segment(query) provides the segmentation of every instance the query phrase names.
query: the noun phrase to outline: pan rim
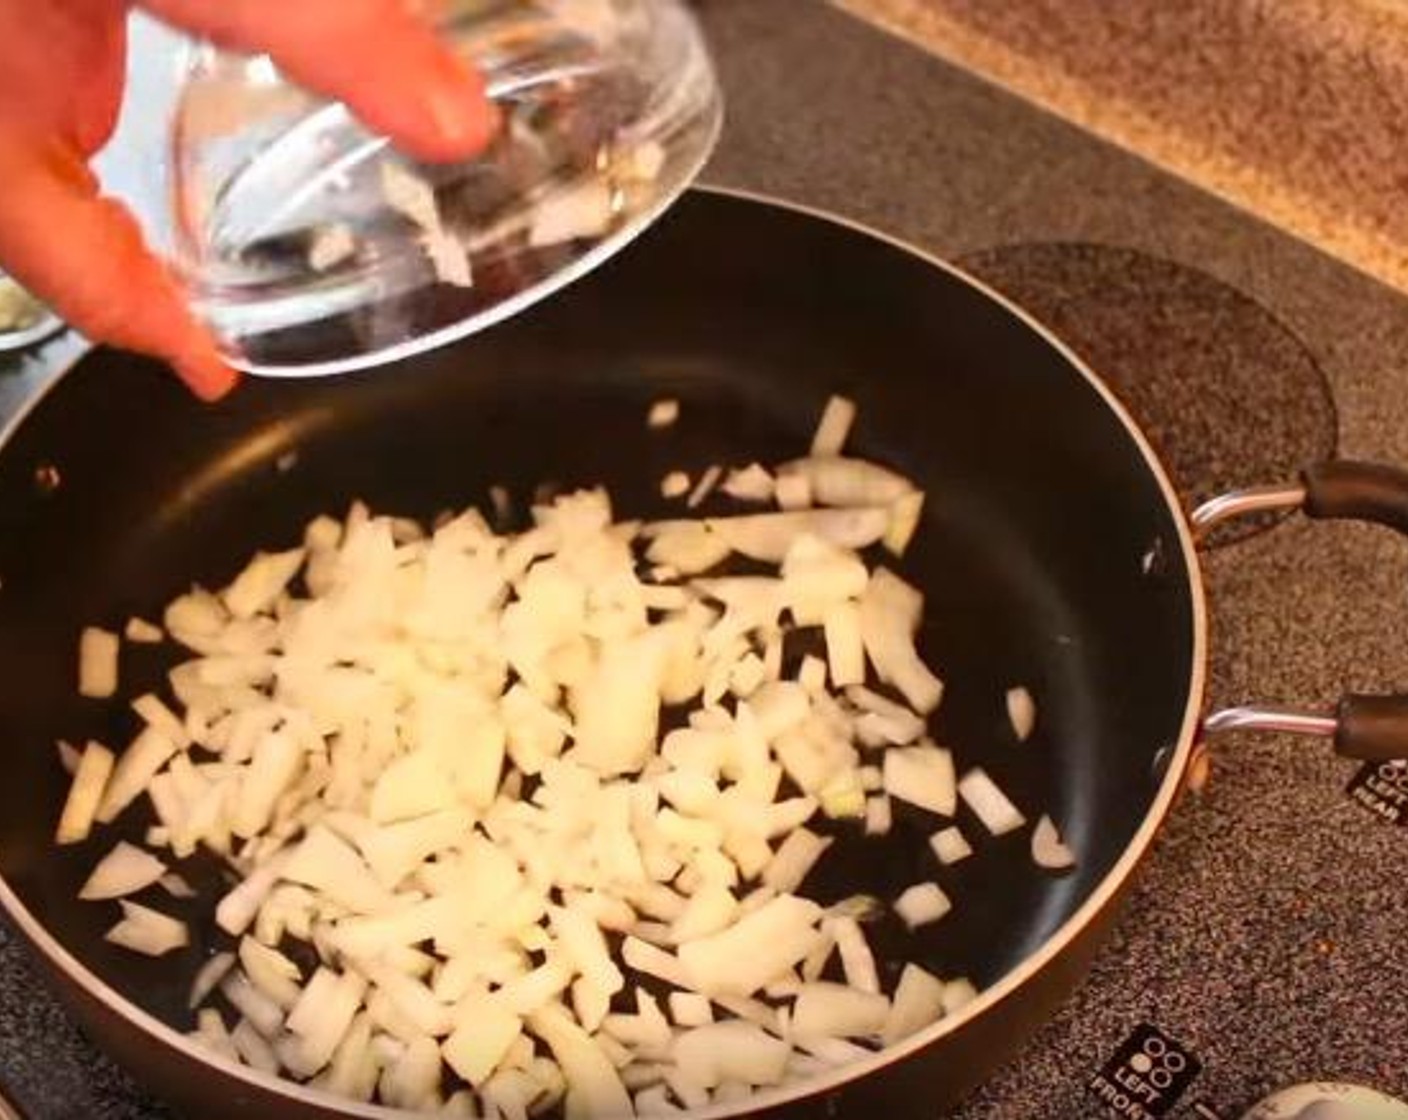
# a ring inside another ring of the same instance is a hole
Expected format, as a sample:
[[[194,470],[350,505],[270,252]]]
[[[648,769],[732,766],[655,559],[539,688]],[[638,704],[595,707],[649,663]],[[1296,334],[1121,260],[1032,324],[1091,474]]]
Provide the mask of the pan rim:
[[[931,266],[982,294],[1043,340],[1085,381],[1124,428],[1157,484],[1176,534],[1184,562],[1192,617],[1192,644],[1187,700],[1176,744],[1166,763],[1162,779],[1143,820],[1117,860],[1077,909],[1033,952],[961,1010],[863,1060],[797,1083],[757,1092],[744,1100],[689,1112],[695,1120],[719,1120],[769,1110],[832,1091],[910,1057],[963,1028],[1027,986],[1078,939],[1116,900],[1144,859],[1176,801],[1201,721],[1206,680],[1207,618],[1202,565],[1187,518],[1167,471],[1137,422],[1089,365],[1051,330],[1003,294],[957,266],[898,237],[839,214],[758,191],[713,184],[696,184],[690,192],[733,199],[811,218],[879,242]],[[358,1102],[253,1069],[199,1048],[192,1040],[117,992],[62,945],[23,903],[5,878],[0,874],[0,904],[33,946],[91,997],[165,1047],[254,1087],[313,1108],[329,1109],[363,1120],[403,1120],[409,1113],[387,1106]],[[0,431],[1,453],[29,416],[88,353],[86,349],[27,400]]]

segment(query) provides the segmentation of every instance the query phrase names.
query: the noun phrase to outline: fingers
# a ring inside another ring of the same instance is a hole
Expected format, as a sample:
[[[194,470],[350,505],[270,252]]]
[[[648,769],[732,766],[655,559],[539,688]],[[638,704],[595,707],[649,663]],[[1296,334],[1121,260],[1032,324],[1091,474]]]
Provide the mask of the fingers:
[[[78,3],[27,3],[22,0],[0,0],[0,118],[70,139],[80,150],[91,154],[103,145],[111,134],[120,105],[125,62],[126,7],[120,0],[82,0]]]
[[[99,196],[97,183],[78,154],[51,140],[10,130],[0,135],[0,265],[87,337],[163,358],[202,399],[214,400],[233,388],[237,375],[223,363],[209,334],[191,317],[181,294],[165,267],[146,250],[137,223],[119,204]]]
[[[388,135],[409,151],[426,160],[447,161],[473,156],[489,142],[498,125],[497,109],[485,98],[483,80],[445,46],[404,0],[144,0],[144,6],[159,16],[225,46],[269,53],[296,82],[346,103],[374,130]]]

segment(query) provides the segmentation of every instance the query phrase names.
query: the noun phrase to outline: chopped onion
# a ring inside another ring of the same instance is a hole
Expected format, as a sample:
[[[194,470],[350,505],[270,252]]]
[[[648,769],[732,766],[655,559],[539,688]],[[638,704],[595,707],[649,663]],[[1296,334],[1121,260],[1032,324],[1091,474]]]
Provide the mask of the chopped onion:
[[[954,766],[951,753],[928,743],[916,746],[892,749],[886,752],[883,764],[883,788],[888,795],[942,816],[953,816],[956,810],[958,786],[955,781]]]
[[[680,413],[680,405],[678,400],[673,398],[663,398],[652,403],[647,416],[647,424],[649,428],[658,430],[673,426],[678,420]]]
[[[858,735],[866,726],[877,730],[881,742],[901,746],[912,743],[924,734],[925,721],[907,708],[861,685],[846,688],[846,697],[863,715],[857,722]],[[866,722],[865,717],[874,717],[871,722]]]
[[[653,1059],[666,1057],[672,1038],[669,1024],[653,997],[637,988],[635,994],[636,1014],[608,1014],[603,1022],[602,1029],[609,1035],[633,1050],[642,1058]]]
[[[815,926],[821,912],[816,903],[784,893],[769,901],[724,931],[686,943],[679,949],[679,960],[692,988],[710,995],[750,995],[804,959],[814,948],[820,936]]]
[[[599,238],[607,232],[614,218],[612,188],[604,181],[592,179],[551,194],[539,204],[534,214],[528,238],[531,248],[544,248],[578,240]]]
[[[265,736],[256,745],[239,792],[230,828],[237,837],[249,838],[264,830],[274,813],[276,803],[297,778],[304,761],[304,753],[299,743],[289,734],[276,732]]]
[[[856,604],[850,602],[836,603],[827,610],[824,620],[824,630],[831,683],[836,688],[861,684],[865,678],[865,654],[862,636],[860,610]]]
[[[326,827],[315,825],[291,853],[282,868],[281,877],[316,889],[340,906],[349,911],[372,914],[386,912],[391,897],[355,850]]]
[[[739,909],[737,901],[727,886],[715,883],[706,883],[697,890],[669,928],[668,935],[672,943],[682,943],[711,935],[727,928],[737,915]]]
[[[958,863],[972,854],[973,849],[957,826],[950,826],[931,834],[929,842],[931,847],[940,863],[946,866]]]
[[[273,1049],[247,1019],[241,1018],[231,1033],[231,1040],[241,1060],[246,1064],[262,1072],[273,1074],[280,1072],[281,1064]]]
[[[356,242],[350,229],[344,223],[333,223],[317,228],[308,251],[308,266],[317,272],[327,271],[353,256],[356,251]]]
[[[83,697],[100,699],[112,697],[117,690],[118,678],[119,639],[117,635],[96,627],[87,627],[81,632],[79,644],[78,691]]]
[[[833,842],[832,838],[820,836],[803,827],[799,827],[787,835],[785,839],[762,872],[762,883],[781,894],[796,891]]]
[[[128,619],[124,629],[124,637],[130,642],[138,644],[156,644],[161,642],[165,636],[160,627],[140,617],[135,616]]]
[[[708,1087],[681,1072],[677,1067],[667,1070],[665,1077],[666,1084],[687,1110],[707,1108],[711,1101],[711,1097]]]
[[[812,456],[839,455],[844,447],[858,411],[853,401],[843,396],[833,395],[827,402],[812,440],[811,451]]]
[[[892,813],[890,801],[888,796],[875,796],[867,799],[865,809],[865,834],[871,836],[883,836],[889,833],[892,823]]]
[[[298,572],[304,562],[305,552],[302,548],[274,554],[259,553],[222,594],[224,605],[235,619],[249,619],[268,610]]]
[[[579,1111],[586,1116],[608,1117],[628,1115],[631,1108],[630,1099],[614,1067],[602,1054],[596,1043],[559,1007],[550,1007],[537,1012],[528,1020],[530,1028],[548,1047],[561,1068],[567,1085],[567,1107],[570,1114]]]
[[[1019,742],[1026,742],[1034,728],[1036,717],[1036,707],[1029,691],[1024,687],[1017,687],[1007,690],[1005,697],[1007,713],[1013,731]]]
[[[193,899],[199,896],[197,892],[186,879],[176,872],[167,872],[158,879],[159,885],[173,898],[182,900]]]
[[[651,541],[646,555],[653,563],[670,566],[682,575],[690,575],[706,571],[727,558],[731,550],[727,541],[706,522],[693,521],[685,522],[673,521],[654,527],[649,534]]]
[[[636,1115],[643,1117],[670,1116],[684,1113],[684,1109],[676,1105],[670,1100],[668,1087],[661,1084],[648,1087],[636,1093],[633,1099]]]
[[[878,541],[884,532],[888,515],[882,508],[803,510],[712,518],[703,524],[722,541],[726,548],[755,560],[780,564],[798,538],[809,535],[843,548],[862,549]],[[647,527],[647,533],[658,542],[659,537],[680,523],[663,522]],[[656,562],[670,563],[674,561],[652,550],[649,557]]]
[[[280,952],[246,935],[238,946],[238,958],[251,985],[285,1011],[290,1009],[299,1001],[301,976],[296,966]]]
[[[846,507],[867,506],[884,506],[892,509],[896,503],[913,491],[913,487],[907,478],[874,463],[831,455],[816,455],[785,464],[779,468],[779,478],[801,474],[806,477],[812,500],[821,505]]]
[[[874,1053],[870,1049],[842,1038],[830,1037],[795,1037],[791,1039],[798,1050],[828,1066],[840,1066],[852,1064],[869,1058]]]
[[[959,978],[948,982],[944,985],[943,998],[943,1008],[945,1015],[952,1015],[977,998],[978,992],[975,986],[966,978]]]
[[[1049,816],[1042,816],[1037,823],[1032,839],[1032,852],[1034,861],[1042,868],[1053,870],[1065,870],[1075,865],[1075,858],[1069,847],[1063,842],[1055,825]]]
[[[936,883],[926,882],[909,887],[899,896],[894,905],[895,911],[910,929],[933,923],[946,915],[952,908],[952,903]]]
[[[707,998],[696,993],[678,991],[670,993],[668,1000],[671,1018],[677,1026],[689,1028],[707,1025],[714,1021],[711,1004]]]
[[[944,1013],[944,983],[922,968],[912,963],[907,963],[902,971],[887,1018],[881,1032],[881,1039],[885,1046],[892,1045],[937,1021]]]
[[[366,981],[355,972],[336,973],[326,968],[319,968],[303,988],[298,1001],[289,1012],[286,1024],[288,1030],[297,1040],[300,1061],[310,1073],[319,1070],[330,1060],[360,1007],[366,988]]]
[[[798,1038],[854,1038],[876,1036],[882,1031],[890,1012],[890,1002],[884,995],[834,983],[819,981],[803,985],[794,1005],[791,1023],[791,1033]]]
[[[737,1081],[760,1086],[776,1084],[783,1080],[791,1047],[785,1041],[771,1036],[755,1024],[739,1021],[729,1021],[710,1024],[685,1031],[675,1040],[674,1055],[676,1066],[689,1077],[708,1088],[713,1088],[726,1081]]]
[[[188,1008],[193,1010],[200,1007],[231,970],[237,960],[233,952],[222,952],[214,955],[201,966],[193,981],[187,1003]]]
[[[937,707],[942,696],[942,683],[921,661],[914,647],[914,635],[922,605],[922,597],[896,576],[881,568],[873,574],[860,604],[862,635],[867,653],[881,680],[893,685],[916,711],[927,714]]]
[[[257,554],[220,595],[196,588],[166,608],[165,630],[192,653],[168,674],[177,709],[151,694],[132,702],[146,728],[117,761],[95,744],[67,760],[75,773],[60,837],[78,840],[146,794],[157,819],[146,840],[183,858],[203,846],[238,878],[214,914],[239,947],[202,965],[192,1004],[218,990],[239,1015],[232,1033],[216,1013],[199,1016],[196,1038],[219,1052],[355,1100],[416,1111],[523,1119],[560,1106],[575,1120],[652,1110],[727,1105],[758,1088],[853,1062],[933,1021],[973,991],[909,967],[890,1001],[863,927],[886,909],[865,895],[825,909],[797,894],[838,836],[888,832],[893,797],[950,818],[959,798],[952,756],[924,737],[943,686],[916,651],[924,597],[860,551],[880,542],[901,553],[918,525],[923,498],[910,482],[881,465],[842,456],[855,405],[839,397],[828,405],[811,455],[772,471],[761,465],[668,478],[661,491],[700,502],[718,485],[735,502],[776,501],[783,511],[647,523],[616,520],[606,491],[537,492],[529,530],[507,536],[508,493],[491,487],[492,514],[443,512],[428,526],[354,504],[346,516],[309,522],[296,548]],[[84,895],[113,897],[162,882],[175,897],[191,892],[156,856],[123,844],[96,868]],[[186,943],[182,923],[137,906],[111,934],[149,954]],[[400,199],[431,253],[443,230],[430,186],[407,175]],[[893,908],[912,928],[942,918],[951,903],[934,882],[908,889]],[[560,197],[544,209],[562,237],[591,214]],[[678,402],[659,401],[646,418],[652,428],[677,422]],[[967,842],[947,828],[930,838],[941,861]],[[709,572],[732,556],[770,571]],[[445,1069],[471,1086],[440,1101]],[[290,942],[322,962],[306,977]],[[845,984],[823,980],[835,954]]]
[[[895,556],[902,557],[906,552],[920,523],[925,499],[923,492],[914,491],[898,497],[891,506],[891,519],[883,539],[884,547]]]
[[[668,500],[683,497],[691,491],[691,482],[689,477],[686,473],[677,470],[670,472],[663,477],[660,486],[661,495]]]
[[[657,634],[649,633],[629,639],[606,643],[600,653],[596,669],[584,686],[572,694],[577,737],[573,759],[601,774],[610,775],[638,771],[657,748],[660,695],[667,649]]]
[[[758,463],[753,463],[746,467],[730,471],[722,486],[723,491],[731,497],[743,501],[766,502],[772,499],[775,491],[775,479],[769,471]]]
[[[812,504],[812,498],[809,480],[805,474],[794,474],[776,478],[774,485],[774,496],[779,509],[788,512],[795,512],[808,509]]]
[[[462,288],[474,287],[473,274],[468,247],[453,233],[442,228],[425,232],[420,239],[437,278],[441,283]]]
[[[857,990],[872,993],[880,993],[881,989],[875,961],[860,925],[852,916],[836,916],[827,920],[839,954],[847,985]]]
[[[575,969],[591,984],[609,994],[614,994],[624,987],[624,977],[611,958],[606,941],[600,929],[592,919],[580,911],[555,906],[549,912],[553,931],[563,952]]]
[[[76,843],[88,838],[114,767],[114,755],[98,742],[88,742],[72,781],[56,832],[56,842],[61,845]]]
[[[77,772],[83,753],[66,740],[57,740],[56,747],[60,764],[71,779]]]
[[[253,986],[243,972],[232,970],[219,985],[220,992],[230,1004],[255,1026],[267,1038],[274,1038],[283,1027],[284,1015],[279,1006]]]
[[[430,750],[418,749],[395,759],[377,777],[368,808],[371,820],[379,824],[389,824],[454,807],[456,799],[446,768]]]
[[[387,204],[424,230],[440,229],[441,218],[433,187],[425,180],[398,163],[388,159],[379,164],[381,194]]]
[[[957,783],[958,793],[988,831],[996,837],[1020,828],[1025,824],[1025,817],[982,768],[975,768],[965,774]]]
[[[147,726],[159,732],[182,748],[189,746],[191,739],[184,722],[158,697],[153,694],[146,694],[132,701],[131,707]]]
[[[158,912],[123,899],[120,903],[124,918],[105,933],[105,940],[148,956],[161,956],[190,943],[185,924]]]
[[[96,866],[77,896],[83,900],[103,900],[120,898],[144,889],[161,879],[167,870],[166,864],[142,849],[123,841],[117,844]]]
[[[583,1029],[594,1035],[610,1010],[611,994],[590,983],[583,978],[579,978],[572,983],[570,993],[573,1012]]]
[[[96,812],[96,819],[103,824],[111,823],[122,810],[149,788],[151,782],[179,748],[178,743],[153,727],[146,727],[128,747],[117,761],[105,786],[101,801]]]
[[[820,658],[810,655],[805,655],[797,674],[797,681],[810,695],[815,696],[824,692],[826,687],[827,673],[827,663]]]
[[[212,1008],[204,1008],[197,1014],[197,1029],[189,1036],[217,1055],[233,1061],[240,1061],[241,1059],[219,1012]]]
[[[716,488],[723,474],[723,468],[717,465],[711,465],[703,472],[686,499],[687,508],[694,509],[701,505]]]
[[[278,880],[287,857],[270,859],[261,866],[256,868],[239,884],[221,899],[215,910],[216,924],[227,933],[233,936],[239,936],[252,924],[261,905]]]
[[[622,957],[626,965],[638,972],[657,978],[677,987],[689,989],[693,986],[690,973],[679,958],[637,937],[627,936],[622,943]]]
[[[379,1084],[382,1099],[391,1107],[423,1114],[430,1105],[438,1105],[438,1090],[440,1083],[440,1054],[433,1039],[422,1035],[409,1041],[397,1061],[383,1069]],[[489,1100],[489,1086],[487,1082],[482,1091],[485,1099]]]

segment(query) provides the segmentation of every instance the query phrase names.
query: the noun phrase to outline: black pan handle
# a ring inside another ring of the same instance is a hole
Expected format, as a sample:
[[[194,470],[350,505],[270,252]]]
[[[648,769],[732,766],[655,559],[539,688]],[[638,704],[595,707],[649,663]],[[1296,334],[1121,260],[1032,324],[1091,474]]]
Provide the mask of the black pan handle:
[[[26,1116],[0,1086],[0,1120],[26,1120]]]
[[[1317,464],[1302,471],[1298,484],[1251,488],[1226,494],[1201,505],[1190,518],[1196,536],[1202,538],[1213,526],[1249,513],[1300,508],[1308,517],[1319,520],[1352,520],[1380,524],[1408,537],[1408,471],[1380,464],[1341,460]],[[1341,756],[1368,761],[1408,760],[1408,695],[1375,696],[1348,694],[1341,699],[1332,716],[1266,707],[1239,707],[1215,713],[1204,722],[1205,734],[1237,730],[1277,731],[1331,738]]]
[[[1408,536],[1408,471],[1386,465],[1351,461],[1330,461],[1307,468],[1301,475],[1304,493],[1303,509],[1307,516],[1316,519],[1356,520],[1377,523]]]
[[[1348,694],[1337,705],[1334,744],[1337,752],[1347,757],[1369,761],[1390,761],[1408,757],[1408,696],[1400,695],[1385,696]]]

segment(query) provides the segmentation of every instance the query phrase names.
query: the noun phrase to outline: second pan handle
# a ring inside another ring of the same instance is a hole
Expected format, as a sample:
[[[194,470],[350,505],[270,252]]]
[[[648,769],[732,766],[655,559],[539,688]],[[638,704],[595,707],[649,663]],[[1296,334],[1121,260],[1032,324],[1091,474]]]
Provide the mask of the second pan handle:
[[[1199,507],[1190,518],[1195,536],[1201,539],[1216,525],[1247,514],[1272,510],[1299,509],[1313,519],[1353,520],[1384,525],[1408,537],[1408,471],[1386,465],[1343,460],[1318,464],[1303,470],[1298,483],[1245,489],[1217,497]],[[1377,696],[1345,694],[1331,715],[1260,706],[1232,708],[1212,714],[1204,721],[1204,732],[1214,734],[1235,730],[1266,730],[1331,738],[1338,753],[1350,758],[1372,761],[1408,759],[1408,695]]]
[[[1344,460],[1325,462],[1306,469],[1301,477],[1304,492],[1303,509],[1310,518],[1366,521],[1382,525],[1408,536],[1408,472],[1392,466]]]

